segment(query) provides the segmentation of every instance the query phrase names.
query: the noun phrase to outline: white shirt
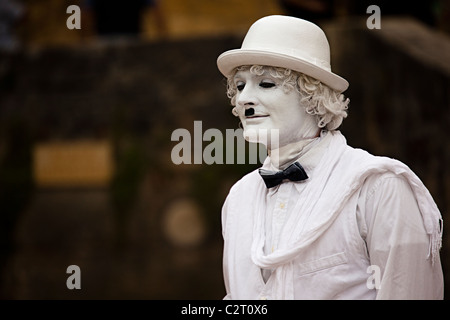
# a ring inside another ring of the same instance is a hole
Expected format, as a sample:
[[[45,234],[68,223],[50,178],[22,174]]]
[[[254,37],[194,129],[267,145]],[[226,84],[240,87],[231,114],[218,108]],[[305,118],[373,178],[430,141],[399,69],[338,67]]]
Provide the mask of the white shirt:
[[[287,216],[294,206],[305,187],[305,183],[299,183],[285,182],[276,187],[267,190],[266,201],[266,224],[265,228],[266,236],[265,253],[268,254],[275,251],[277,248],[281,230],[284,225]],[[290,155],[285,159],[278,161],[284,165],[279,169],[283,169],[292,163],[298,161],[309,174],[309,179],[311,179],[316,165],[319,161],[325,151],[327,144],[322,138],[327,132],[322,130],[321,136],[313,141],[309,140],[306,146],[299,144],[300,150],[295,157],[295,146],[291,148]],[[262,168],[273,171],[280,170],[270,162],[266,162]],[[270,275],[271,270],[263,268],[262,272],[265,282]],[[281,157],[282,153],[277,155]]]
[[[309,299],[443,299],[443,279],[439,256],[433,263],[427,258],[430,246],[430,238],[425,229],[421,213],[415,195],[408,182],[403,176],[388,172],[369,174],[342,212],[321,237],[310,245],[302,255],[293,259],[294,298]],[[225,247],[224,252],[224,275],[228,299],[255,299],[259,297],[278,298],[271,296],[278,275],[270,276],[278,267],[267,269],[256,266],[250,252],[252,248],[243,244],[254,241],[255,227],[252,233],[245,230],[252,230],[254,219],[251,215],[244,215],[246,201],[255,201],[248,186],[261,180],[256,173],[246,178],[248,184],[245,188],[245,196],[230,195],[224,206],[223,215]],[[263,208],[265,216],[265,231],[264,252],[267,255],[277,251],[286,229],[285,225],[291,215],[298,215],[301,223],[308,223],[306,214],[293,210],[298,203],[306,200],[308,183],[318,176],[314,169],[327,150],[330,139],[321,139],[311,150],[299,156],[299,160],[310,178],[303,182],[285,182],[276,187],[266,190]],[[272,170],[270,162],[266,161],[263,167]],[[253,270],[262,272],[261,281]],[[241,208],[237,217],[234,208]],[[243,230],[235,232],[233,228]]]

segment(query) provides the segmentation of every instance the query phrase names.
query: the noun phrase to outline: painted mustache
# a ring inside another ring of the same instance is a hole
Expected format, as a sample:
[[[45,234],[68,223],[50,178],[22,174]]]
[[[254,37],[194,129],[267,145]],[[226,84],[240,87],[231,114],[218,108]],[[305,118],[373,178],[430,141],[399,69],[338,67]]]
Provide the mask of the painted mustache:
[[[246,117],[254,115],[255,111],[254,108],[250,108],[245,110],[245,115]]]

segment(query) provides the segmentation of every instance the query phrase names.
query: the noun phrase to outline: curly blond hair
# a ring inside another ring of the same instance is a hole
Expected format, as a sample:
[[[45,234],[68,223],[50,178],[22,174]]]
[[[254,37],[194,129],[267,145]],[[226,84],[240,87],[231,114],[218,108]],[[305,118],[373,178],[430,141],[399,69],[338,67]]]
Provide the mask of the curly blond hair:
[[[236,67],[227,79],[227,95],[230,99],[231,105],[236,106],[236,99],[237,89],[233,80],[236,72],[240,71],[249,70],[252,74],[261,75],[266,71],[273,77],[282,81],[282,86],[286,92],[295,88],[302,96],[299,105],[304,106],[307,113],[316,116],[318,127],[329,130],[336,130],[347,116],[348,105],[350,100],[340,93],[332,89],[318,80],[299,72],[294,71],[289,69],[269,66],[251,65]]]

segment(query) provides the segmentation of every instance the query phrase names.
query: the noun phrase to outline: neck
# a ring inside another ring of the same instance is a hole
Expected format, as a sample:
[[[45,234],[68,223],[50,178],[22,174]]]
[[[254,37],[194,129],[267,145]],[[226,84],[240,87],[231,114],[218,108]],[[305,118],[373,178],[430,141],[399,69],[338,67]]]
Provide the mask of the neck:
[[[268,153],[270,157],[271,164],[278,170],[283,170],[295,161],[309,150],[314,144],[313,142],[318,140],[320,134],[320,130],[314,137],[310,138],[306,138],[287,144],[275,149],[269,149]]]

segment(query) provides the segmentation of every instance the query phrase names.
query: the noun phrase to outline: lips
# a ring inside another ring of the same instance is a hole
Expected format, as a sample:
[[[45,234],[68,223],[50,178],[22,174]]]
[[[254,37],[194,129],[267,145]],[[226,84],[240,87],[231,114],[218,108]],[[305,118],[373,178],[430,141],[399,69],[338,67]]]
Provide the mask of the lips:
[[[252,114],[254,115],[246,116],[246,118],[255,118],[268,117],[268,115],[266,114]]]
[[[267,115],[253,115],[251,116],[247,116],[246,119],[256,119],[265,118],[269,116]]]
[[[248,119],[255,119],[267,117],[269,116],[266,114],[255,114],[255,109],[253,108],[249,108],[245,110],[245,118]]]

